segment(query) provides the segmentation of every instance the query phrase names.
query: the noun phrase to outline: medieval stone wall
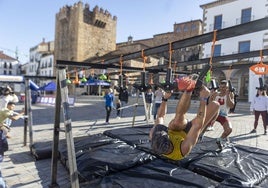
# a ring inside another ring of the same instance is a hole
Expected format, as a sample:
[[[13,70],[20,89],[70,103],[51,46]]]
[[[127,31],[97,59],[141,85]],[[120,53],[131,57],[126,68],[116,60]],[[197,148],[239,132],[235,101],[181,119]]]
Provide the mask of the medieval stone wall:
[[[108,52],[116,50],[116,30],[117,18],[112,16],[108,11],[106,11],[96,6],[91,12],[89,5],[79,2],[71,6],[66,6],[60,9],[59,13],[56,14],[55,35],[55,59],[79,61],[83,61],[89,57],[100,56]]]

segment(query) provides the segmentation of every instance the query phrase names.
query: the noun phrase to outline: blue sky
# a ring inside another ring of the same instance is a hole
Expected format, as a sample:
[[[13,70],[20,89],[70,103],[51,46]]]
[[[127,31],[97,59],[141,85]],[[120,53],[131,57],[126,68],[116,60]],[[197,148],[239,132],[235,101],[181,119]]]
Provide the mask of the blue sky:
[[[153,35],[173,31],[173,24],[202,18],[203,13],[200,5],[215,1],[213,0],[81,0],[84,4],[87,3],[90,5],[90,11],[97,5],[105,10],[108,10],[113,16],[117,16],[117,42],[121,42],[126,41],[128,36],[132,36],[134,40],[149,38],[153,37]],[[43,37],[47,41],[54,41],[55,19],[55,15],[59,12],[60,8],[66,5],[72,5],[79,0],[0,0],[0,51],[4,51],[9,56],[16,57],[14,52],[17,47],[19,54],[19,60],[24,63],[28,61],[29,49],[42,42]]]

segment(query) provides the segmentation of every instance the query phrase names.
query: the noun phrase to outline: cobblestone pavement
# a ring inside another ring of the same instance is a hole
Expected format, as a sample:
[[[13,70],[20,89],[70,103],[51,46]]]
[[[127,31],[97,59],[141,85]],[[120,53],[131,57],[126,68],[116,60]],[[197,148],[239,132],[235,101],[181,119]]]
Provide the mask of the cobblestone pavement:
[[[1,164],[2,174],[9,188],[21,187],[30,188],[48,187],[51,183],[51,159],[35,160],[30,153],[29,144],[29,136],[27,139],[27,146],[23,146],[23,120],[19,120],[13,123],[11,132],[12,138],[8,140],[10,149],[5,154],[4,162]],[[71,107],[70,113],[72,119],[73,135],[75,137],[84,135],[100,133],[107,129],[122,128],[120,127],[132,126],[133,108],[128,108],[123,111],[123,117],[120,119],[116,119],[116,113],[113,109],[109,126],[104,124],[104,119],[105,115],[104,104],[101,97],[81,96],[76,101],[75,107]],[[230,136],[230,140],[238,144],[254,147],[267,150],[268,140],[268,135],[263,135],[263,129],[261,120],[257,129],[257,133],[249,134],[253,127],[254,116],[249,114],[248,109],[239,109],[239,106],[235,114],[230,114],[230,119],[233,126],[233,131]],[[53,131],[55,111],[53,107],[50,106],[32,105],[33,115],[33,142],[51,140],[53,139]],[[60,187],[69,187],[69,174],[63,165],[59,161],[58,166],[57,182]],[[136,126],[145,124],[144,117],[144,107],[141,105],[137,107],[135,123]],[[223,130],[220,124],[215,123],[214,130],[205,132],[205,136],[216,138],[220,136]],[[166,122],[168,122],[174,115],[176,105],[177,101],[170,100]],[[197,109],[195,103],[186,115],[189,119],[193,118]],[[17,105],[16,110],[22,109],[22,105]],[[65,134],[61,131],[60,138],[64,138]],[[136,99],[130,100],[129,104],[135,103]],[[63,128],[63,123],[61,123],[61,127]]]

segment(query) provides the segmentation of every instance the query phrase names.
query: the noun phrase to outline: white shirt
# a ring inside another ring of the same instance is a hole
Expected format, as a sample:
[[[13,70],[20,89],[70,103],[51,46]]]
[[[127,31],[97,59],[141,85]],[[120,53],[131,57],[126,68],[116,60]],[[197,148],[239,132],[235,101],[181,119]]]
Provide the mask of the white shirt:
[[[219,102],[220,106],[219,111],[220,109],[219,114],[219,115],[227,117],[225,116],[228,116],[228,113],[230,108],[227,104],[227,95],[224,96],[216,96],[215,101]]]
[[[14,93],[13,95],[1,96],[0,99],[0,109],[6,108],[8,103],[8,102],[12,102],[16,103],[19,102],[18,98]]]
[[[162,103],[162,97],[164,96],[162,90],[159,89],[155,91],[155,103]]]
[[[268,111],[268,98],[267,96],[259,95],[257,98],[257,96],[253,99],[253,103],[252,101],[250,108],[250,111],[256,110],[257,111]]]

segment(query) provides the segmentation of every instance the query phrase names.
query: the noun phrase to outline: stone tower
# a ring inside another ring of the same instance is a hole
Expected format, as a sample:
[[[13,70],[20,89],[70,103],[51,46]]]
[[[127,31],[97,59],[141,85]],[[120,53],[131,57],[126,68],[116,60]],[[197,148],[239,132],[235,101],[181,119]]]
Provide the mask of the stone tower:
[[[91,12],[90,9],[89,4],[85,4],[85,7],[82,2],[78,2],[71,6],[65,6],[56,14],[55,27],[55,60],[64,60],[83,61],[89,58],[101,56],[107,53],[116,49],[116,31],[117,17],[113,16],[106,10],[105,11],[97,6]]]

